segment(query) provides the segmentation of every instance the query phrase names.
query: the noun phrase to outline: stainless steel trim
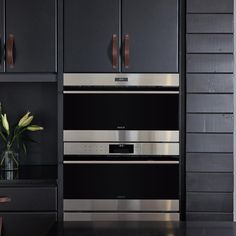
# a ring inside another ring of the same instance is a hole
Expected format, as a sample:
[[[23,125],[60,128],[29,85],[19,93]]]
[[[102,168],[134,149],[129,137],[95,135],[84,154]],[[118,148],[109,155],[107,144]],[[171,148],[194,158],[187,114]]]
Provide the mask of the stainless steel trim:
[[[110,213],[77,213],[73,212],[73,213],[69,212],[65,212],[64,215],[64,221],[178,221],[180,220],[179,213],[118,213],[114,212]]]
[[[62,93],[67,94],[179,94],[179,91],[99,91],[93,90],[95,91],[65,91]]]
[[[109,143],[64,143],[64,154],[67,155],[119,155],[171,155],[179,155],[179,143],[133,143],[134,147],[134,152],[132,153],[110,153],[109,148]]]
[[[64,199],[64,211],[117,211],[115,212],[124,211],[128,212],[133,211],[142,211],[155,212],[160,211],[175,212],[179,211],[179,200],[174,200],[152,199],[145,200],[135,199],[131,199],[133,200],[127,199]]]
[[[114,73],[107,74],[73,73],[64,73],[64,86],[164,86],[179,87],[179,74],[130,74],[120,73],[116,74]]]
[[[101,160],[103,161],[65,161],[62,163],[67,164],[152,164],[152,165],[156,164],[160,165],[161,164],[179,164],[179,161],[148,161],[150,160],[144,161],[129,161],[113,161],[105,160],[107,161]]]
[[[147,130],[149,131],[143,130],[64,130],[64,141],[67,142],[179,142],[179,131],[169,131]]]

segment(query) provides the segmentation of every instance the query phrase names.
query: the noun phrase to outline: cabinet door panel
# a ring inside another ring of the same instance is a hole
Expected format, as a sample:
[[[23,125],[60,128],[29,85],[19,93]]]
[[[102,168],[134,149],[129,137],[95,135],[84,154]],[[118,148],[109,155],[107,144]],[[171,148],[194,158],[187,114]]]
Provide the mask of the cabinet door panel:
[[[6,0],[6,38],[9,39],[9,35],[13,34],[14,38],[13,54],[14,62],[14,67],[7,65],[6,72],[55,72],[55,68],[56,38],[55,32],[56,20],[56,7],[55,0],[42,0],[38,1],[26,0]]]
[[[4,58],[3,57],[4,47],[3,49],[4,41],[4,32],[3,27],[4,23],[3,8],[3,0],[0,0],[0,72],[3,72],[4,65],[3,62]]]
[[[11,188],[7,187],[1,187],[0,190],[0,196],[5,196],[10,198],[12,200],[8,203],[2,204],[0,206],[0,211],[49,211],[56,211],[57,209],[57,200],[56,196],[57,190],[55,187],[14,187]]]
[[[124,0],[122,3],[122,15],[123,45],[125,35],[129,35],[129,50],[130,54],[129,62],[129,66],[127,69],[123,64],[123,70],[126,72],[164,72],[171,73],[178,72],[178,0],[161,0],[157,1],[155,0],[136,0],[135,2],[131,0]],[[124,54],[123,59],[124,61]]]
[[[119,0],[101,0],[97,1],[89,0],[64,0],[64,72],[118,72],[119,36]],[[117,34],[117,68],[112,68],[112,38],[113,34]]]
[[[0,212],[0,217],[3,217],[3,231],[2,235],[7,236],[17,236],[21,235],[28,236],[36,236],[57,235],[51,232],[54,232],[54,226],[57,219],[57,214],[55,213],[49,212],[51,213],[41,212],[34,213],[32,212],[15,212],[11,213],[7,212]]]

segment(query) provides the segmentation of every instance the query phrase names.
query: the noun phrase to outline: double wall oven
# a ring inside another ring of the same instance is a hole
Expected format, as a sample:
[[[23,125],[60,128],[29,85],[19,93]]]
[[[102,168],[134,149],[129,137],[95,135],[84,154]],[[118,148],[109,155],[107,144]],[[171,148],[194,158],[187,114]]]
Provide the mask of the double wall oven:
[[[179,78],[178,74],[122,74],[64,74],[64,220],[179,220]]]

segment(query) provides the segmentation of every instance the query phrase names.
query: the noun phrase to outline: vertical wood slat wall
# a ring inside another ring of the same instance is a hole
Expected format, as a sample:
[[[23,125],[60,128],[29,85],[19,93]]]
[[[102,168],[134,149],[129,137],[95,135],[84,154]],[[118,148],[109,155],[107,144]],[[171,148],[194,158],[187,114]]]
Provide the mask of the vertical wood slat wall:
[[[186,31],[186,86],[187,90],[186,101],[186,188],[186,220],[206,220],[233,221],[233,0],[187,0]]]

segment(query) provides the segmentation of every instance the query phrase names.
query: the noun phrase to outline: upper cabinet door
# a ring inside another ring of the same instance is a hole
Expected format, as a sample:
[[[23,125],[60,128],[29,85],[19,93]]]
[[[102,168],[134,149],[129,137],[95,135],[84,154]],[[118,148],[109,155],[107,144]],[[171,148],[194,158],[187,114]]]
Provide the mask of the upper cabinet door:
[[[178,72],[178,0],[122,0],[122,41],[123,45],[122,50],[122,67],[124,72],[146,72],[169,73],[174,73]]]
[[[13,72],[48,73],[56,71],[56,5],[56,0],[40,0],[36,1],[28,0],[6,0],[6,72]]]
[[[64,72],[117,72],[119,68],[119,0],[64,0]]]
[[[3,21],[4,23],[3,4],[3,0],[0,0],[0,72],[3,72],[4,66],[4,31],[3,29],[4,25]]]

